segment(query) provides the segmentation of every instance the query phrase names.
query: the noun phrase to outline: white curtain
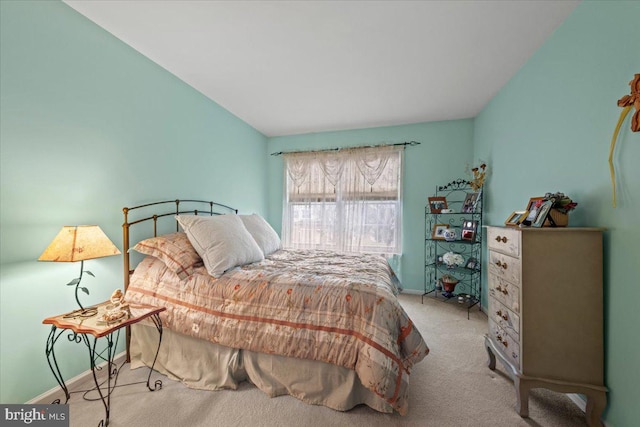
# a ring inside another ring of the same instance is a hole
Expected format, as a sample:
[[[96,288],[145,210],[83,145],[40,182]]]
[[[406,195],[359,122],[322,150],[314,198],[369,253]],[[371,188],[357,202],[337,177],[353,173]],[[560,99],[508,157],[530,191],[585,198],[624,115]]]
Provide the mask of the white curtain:
[[[346,149],[334,151],[295,153],[284,154],[285,185],[282,236],[284,248],[328,249],[344,252],[361,252],[380,253],[389,256],[401,253],[402,193],[401,187],[403,146],[387,146],[381,147]]]

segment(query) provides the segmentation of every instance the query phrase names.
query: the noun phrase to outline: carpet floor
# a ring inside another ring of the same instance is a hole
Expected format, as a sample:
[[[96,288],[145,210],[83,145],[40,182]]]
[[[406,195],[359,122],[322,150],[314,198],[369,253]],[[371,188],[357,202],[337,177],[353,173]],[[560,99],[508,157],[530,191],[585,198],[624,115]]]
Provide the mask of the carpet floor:
[[[583,412],[565,395],[542,389],[531,390],[529,404],[530,417],[524,420],[515,412],[515,393],[512,382],[498,361],[495,372],[487,369],[487,355],[482,341],[487,329],[487,316],[474,307],[468,321],[466,309],[454,302],[445,302],[427,298],[422,305],[420,296],[401,294],[400,301],[429,346],[431,353],[413,368],[410,383],[409,415],[381,414],[365,406],[359,406],[347,412],[340,412],[320,406],[309,405],[289,396],[269,397],[249,383],[242,383],[238,390],[206,391],[190,389],[157,373],[152,373],[152,382],[160,378],[163,382],[162,390],[150,393],[144,384],[116,388],[112,396],[109,426],[117,427],[178,426],[198,427],[203,426],[359,426],[363,427],[418,426],[446,427],[451,426],[484,426],[499,427],[530,426],[569,427],[586,425]],[[71,427],[96,426],[104,416],[104,406],[98,401],[85,401],[80,393],[73,393],[70,402]],[[126,364],[121,370],[118,385],[147,380],[148,369],[131,369]],[[89,378],[82,383],[74,385],[74,389],[90,388],[93,380]]]

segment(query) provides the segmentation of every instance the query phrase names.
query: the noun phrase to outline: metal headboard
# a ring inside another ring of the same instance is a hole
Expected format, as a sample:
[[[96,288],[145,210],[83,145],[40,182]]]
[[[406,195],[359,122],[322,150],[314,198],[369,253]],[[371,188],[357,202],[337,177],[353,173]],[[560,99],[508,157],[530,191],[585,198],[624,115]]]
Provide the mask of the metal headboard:
[[[133,271],[130,264],[130,227],[142,223],[153,223],[153,237],[157,237],[158,229],[158,220],[165,217],[173,217],[178,214],[210,215],[209,216],[233,213],[237,214],[238,210],[226,205],[210,201],[185,199],[183,200],[178,199],[155,202],[132,207],[123,207],[124,217],[123,232],[124,278],[124,289],[127,290],[129,284],[130,276]],[[163,212],[149,215],[149,210],[145,209],[154,206],[153,210],[159,210]],[[143,217],[132,220],[128,217],[131,213],[134,217],[136,213]],[[179,226],[177,221],[175,221],[176,231],[179,231]],[[171,204],[172,208],[166,205]]]

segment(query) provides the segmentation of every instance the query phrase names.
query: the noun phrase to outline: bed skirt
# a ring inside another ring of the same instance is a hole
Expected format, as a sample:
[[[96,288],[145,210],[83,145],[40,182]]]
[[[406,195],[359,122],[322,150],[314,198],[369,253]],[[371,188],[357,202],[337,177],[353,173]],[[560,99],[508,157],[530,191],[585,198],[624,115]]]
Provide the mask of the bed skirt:
[[[280,356],[230,348],[182,334],[164,328],[161,346],[154,369],[174,380],[180,381],[190,388],[208,390],[236,389],[241,381],[249,381],[269,396],[291,395],[309,404],[320,405],[341,411],[346,411],[360,404],[364,404],[379,412],[392,413],[393,409],[387,402],[362,385],[355,371],[343,367],[317,361]],[[158,342],[158,333],[155,327],[142,324],[132,325],[130,352],[132,369],[152,365]]]

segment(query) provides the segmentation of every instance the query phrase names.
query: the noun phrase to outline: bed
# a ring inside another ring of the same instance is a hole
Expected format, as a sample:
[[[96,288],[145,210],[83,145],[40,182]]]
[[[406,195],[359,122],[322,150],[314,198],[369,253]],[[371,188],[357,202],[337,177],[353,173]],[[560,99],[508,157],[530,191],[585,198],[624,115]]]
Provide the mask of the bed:
[[[287,394],[306,402],[345,411],[363,403],[379,412],[406,414],[408,409],[408,384],[411,368],[428,354],[429,348],[396,298],[399,284],[385,259],[377,254],[339,254],[328,251],[280,249],[277,235],[263,219],[256,215],[238,215],[235,209],[212,202],[193,200],[176,200],[151,203],[124,209],[125,297],[127,301],[167,307],[161,315],[164,328],[161,347],[155,365],[156,370],[193,388],[212,390],[237,388],[240,382],[248,380],[271,397]],[[157,331],[153,325],[141,324],[131,328],[127,348],[132,368],[153,365],[158,342]],[[175,228],[162,229],[162,219],[174,220]],[[150,215],[143,213],[150,209],[164,211]],[[134,233],[141,224],[150,224]]]

